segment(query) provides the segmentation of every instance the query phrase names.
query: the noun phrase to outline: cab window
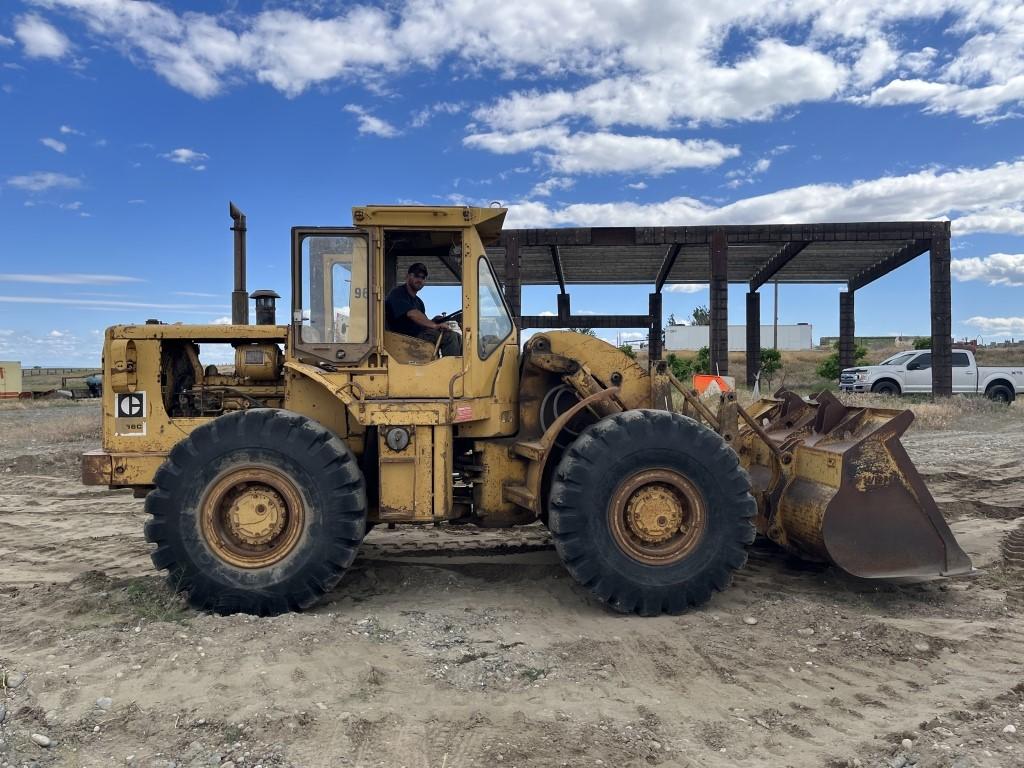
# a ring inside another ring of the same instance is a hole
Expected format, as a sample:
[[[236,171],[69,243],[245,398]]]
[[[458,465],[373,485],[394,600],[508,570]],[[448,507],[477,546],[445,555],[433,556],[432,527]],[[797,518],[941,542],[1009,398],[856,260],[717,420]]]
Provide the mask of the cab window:
[[[957,368],[964,368],[970,366],[969,358],[966,352],[952,352],[952,367]]]
[[[510,314],[505,306],[501,291],[486,259],[480,258],[478,263],[479,311],[479,335],[478,351],[481,359],[486,359],[497,349],[513,330],[513,325]]]
[[[302,242],[302,302],[301,317],[296,319],[301,325],[301,341],[311,343],[359,344],[368,342],[369,297],[367,240],[360,236],[324,236],[315,235],[305,237]]]

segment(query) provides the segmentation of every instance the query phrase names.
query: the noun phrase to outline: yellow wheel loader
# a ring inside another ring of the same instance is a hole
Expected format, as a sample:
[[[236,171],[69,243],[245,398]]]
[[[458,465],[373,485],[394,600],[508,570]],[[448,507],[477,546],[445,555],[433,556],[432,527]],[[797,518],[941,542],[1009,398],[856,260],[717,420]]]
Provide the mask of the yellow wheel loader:
[[[245,278],[245,217],[233,206],[236,262],[232,325],[147,324],[110,327],[104,342],[103,446],[83,456],[84,483],[136,490],[151,517],[144,528],[155,563],[198,609],[269,614],[307,608],[336,586],[372,525],[455,522],[502,528],[542,521],[551,532],[559,555],[573,577],[613,610],[644,615],[678,614],[727,586],[757,532],[799,556],[831,563],[858,577],[924,578],[968,572],[970,565],[898,440],[913,416],[908,412],[846,407],[825,392],[810,401],[786,392],[742,410],[730,392],[711,408],[655,361],[646,369],[600,339],[570,332],[537,333],[524,347],[484,248],[498,239],[506,210],[459,207],[355,207],[351,228],[293,228],[290,323],[276,324],[275,292],[256,291],[256,324],[249,325]],[[427,260],[444,266],[461,287],[461,303],[446,316],[462,334],[462,355],[438,356],[438,345],[390,331],[385,325],[385,297],[410,264]],[[233,347],[233,367],[203,362],[213,344]]]

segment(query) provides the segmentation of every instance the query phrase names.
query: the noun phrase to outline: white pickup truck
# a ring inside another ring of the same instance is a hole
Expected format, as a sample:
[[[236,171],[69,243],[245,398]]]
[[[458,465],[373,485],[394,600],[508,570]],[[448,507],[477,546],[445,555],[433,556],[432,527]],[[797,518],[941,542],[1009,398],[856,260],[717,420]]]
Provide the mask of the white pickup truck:
[[[898,353],[878,364],[844,369],[840,377],[840,387],[843,391],[860,392],[871,392],[893,395],[916,393],[930,393],[932,389],[932,356],[930,350],[917,350]],[[1017,395],[1024,395],[1024,364],[1000,367],[986,367],[978,366],[972,351],[955,349],[952,353],[952,393],[983,394],[993,400],[1011,403]]]

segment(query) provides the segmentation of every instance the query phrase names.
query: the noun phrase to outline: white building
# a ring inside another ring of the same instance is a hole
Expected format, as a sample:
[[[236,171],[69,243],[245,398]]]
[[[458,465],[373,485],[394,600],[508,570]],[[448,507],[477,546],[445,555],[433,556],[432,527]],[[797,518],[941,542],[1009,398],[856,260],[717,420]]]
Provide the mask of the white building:
[[[670,325],[665,328],[665,350],[696,350],[709,345],[709,326],[681,325]],[[778,325],[778,350],[811,350],[813,345],[811,324],[800,323],[793,325]],[[746,350],[746,325],[729,325],[728,330],[728,352],[741,352]],[[760,330],[760,347],[765,348],[772,348],[774,331],[772,325],[761,325]]]

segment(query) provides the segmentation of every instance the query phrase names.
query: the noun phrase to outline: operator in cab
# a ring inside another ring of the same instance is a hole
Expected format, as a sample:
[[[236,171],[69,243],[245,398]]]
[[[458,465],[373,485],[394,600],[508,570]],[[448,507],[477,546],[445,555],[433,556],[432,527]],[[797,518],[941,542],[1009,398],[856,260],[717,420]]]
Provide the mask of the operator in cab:
[[[409,266],[405,282],[396,286],[388,293],[385,303],[385,321],[387,330],[409,336],[415,337],[434,344],[441,333],[440,353],[445,357],[462,355],[462,340],[460,335],[454,332],[443,323],[432,320],[426,316],[424,302],[416,295],[424,287],[428,274],[425,264],[417,262]]]

